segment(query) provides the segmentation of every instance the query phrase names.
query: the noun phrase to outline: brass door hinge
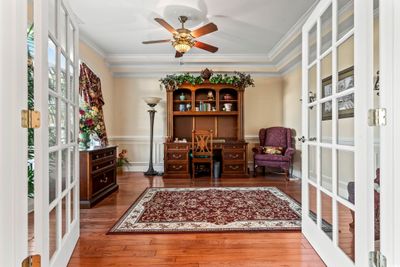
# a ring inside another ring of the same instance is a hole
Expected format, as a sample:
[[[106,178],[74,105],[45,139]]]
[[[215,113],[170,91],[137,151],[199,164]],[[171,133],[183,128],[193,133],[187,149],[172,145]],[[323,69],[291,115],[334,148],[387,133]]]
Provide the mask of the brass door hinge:
[[[22,110],[21,113],[21,126],[24,128],[39,128],[40,126],[41,121],[40,120],[40,115],[41,115],[39,111],[29,110]]]
[[[369,266],[372,267],[386,267],[387,265],[386,258],[381,252],[377,251],[372,251],[370,252],[369,253]]]
[[[382,126],[386,125],[387,121],[386,114],[386,109],[384,108],[379,108],[377,109],[370,109],[368,112],[368,125],[371,126]]]
[[[24,259],[21,266],[24,267],[41,267],[41,259],[40,255],[31,255]]]

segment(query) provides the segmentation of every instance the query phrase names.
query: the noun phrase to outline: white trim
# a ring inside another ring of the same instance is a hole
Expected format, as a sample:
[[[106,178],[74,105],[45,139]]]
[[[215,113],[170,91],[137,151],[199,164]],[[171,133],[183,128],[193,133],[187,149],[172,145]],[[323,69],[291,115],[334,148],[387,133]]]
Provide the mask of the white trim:
[[[278,42],[271,50],[268,54],[268,56],[271,60],[275,60],[275,58],[279,56],[293,41],[301,35],[301,33],[302,27],[308,18],[319,2],[319,0],[316,0],[314,3],[300,18]],[[300,45],[301,48],[301,42],[299,45]]]
[[[80,34],[79,36],[79,40],[83,42],[85,44],[91,48],[98,54],[102,57],[105,58],[107,57],[107,53],[94,42],[91,40],[85,35]]]
[[[400,40],[399,32],[400,28],[400,4],[398,0],[389,0],[387,1],[380,1],[380,23],[379,27],[380,35],[380,72],[381,76],[380,85],[381,90],[380,99],[382,108],[386,108],[387,112],[387,126],[380,127],[381,145],[381,240],[381,251],[387,257],[387,266],[400,266],[400,256],[398,252],[400,249],[400,232],[399,228],[400,222],[400,184],[398,175],[400,171],[400,167],[397,161],[400,147],[400,131],[399,116],[400,112],[399,108],[400,94],[399,92],[400,80],[398,73],[400,72],[400,56],[399,52]]]
[[[22,261],[28,254],[27,238],[28,231],[27,224],[27,171],[26,167],[27,161],[27,130],[22,128],[20,124],[21,118],[20,111],[27,108],[27,54],[26,45],[27,21],[27,1],[3,0],[0,3],[0,15],[1,19],[0,30],[0,55],[1,59],[0,66],[0,120],[2,127],[0,134],[0,146],[2,150],[0,155],[0,257],[2,266],[20,266]]]

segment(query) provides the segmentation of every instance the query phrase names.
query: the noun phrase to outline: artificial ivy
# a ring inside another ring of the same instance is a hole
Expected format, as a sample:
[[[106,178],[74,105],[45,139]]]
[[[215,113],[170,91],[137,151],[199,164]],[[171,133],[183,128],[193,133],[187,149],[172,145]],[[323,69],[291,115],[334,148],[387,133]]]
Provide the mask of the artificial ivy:
[[[254,81],[251,77],[251,75],[235,71],[233,75],[223,74],[214,74],[210,77],[209,82],[213,84],[228,84],[236,86],[241,88],[245,88],[250,86],[254,87]],[[184,83],[188,83],[194,85],[201,84],[205,81],[200,75],[196,76],[189,73],[185,73],[183,74],[174,74],[168,75],[160,80],[161,84],[165,87],[177,88]]]

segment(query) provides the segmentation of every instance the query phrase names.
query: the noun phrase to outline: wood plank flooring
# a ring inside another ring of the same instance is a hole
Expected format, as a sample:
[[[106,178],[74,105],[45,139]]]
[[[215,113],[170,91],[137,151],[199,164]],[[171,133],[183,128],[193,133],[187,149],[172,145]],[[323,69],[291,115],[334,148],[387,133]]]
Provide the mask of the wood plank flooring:
[[[192,186],[189,180],[177,179],[171,179],[165,180],[160,177],[149,178],[140,173],[126,173],[118,178],[120,189],[91,209],[81,210],[81,235],[72,257],[68,266],[100,267],[107,266],[153,266],[157,267],[176,266],[239,266],[243,267],[252,266],[286,266],[319,267],[325,265],[300,232],[227,233],[171,234],[152,234],[106,235],[107,231],[122,215],[146,187],[187,187],[194,186],[198,187],[209,186],[276,186],[296,200],[301,202],[301,182],[291,181],[286,186],[282,176],[274,176],[237,179],[220,179],[217,183],[207,178],[198,178]]]

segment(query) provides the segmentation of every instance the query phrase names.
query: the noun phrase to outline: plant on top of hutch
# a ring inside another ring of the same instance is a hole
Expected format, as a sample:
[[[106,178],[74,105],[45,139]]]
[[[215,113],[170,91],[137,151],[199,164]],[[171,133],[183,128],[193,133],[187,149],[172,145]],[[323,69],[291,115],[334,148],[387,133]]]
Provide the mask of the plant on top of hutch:
[[[234,71],[233,75],[228,75],[227,73],[221,74],[215,74],[212,70],[204,69],[200,75],[196,76],[189,73],[179,74],[174,74],[168,75],[160,80],[161,84],[160,86],[164,86],[166,88],[177,89],[181,84],[187,83],[193,85],[199,85],[208,82],[212,84],[227,84],[232,85],[239,88],[245,88],[250,86],[255,87],[254,81],[250,74],[246,74],[241,72]]]

